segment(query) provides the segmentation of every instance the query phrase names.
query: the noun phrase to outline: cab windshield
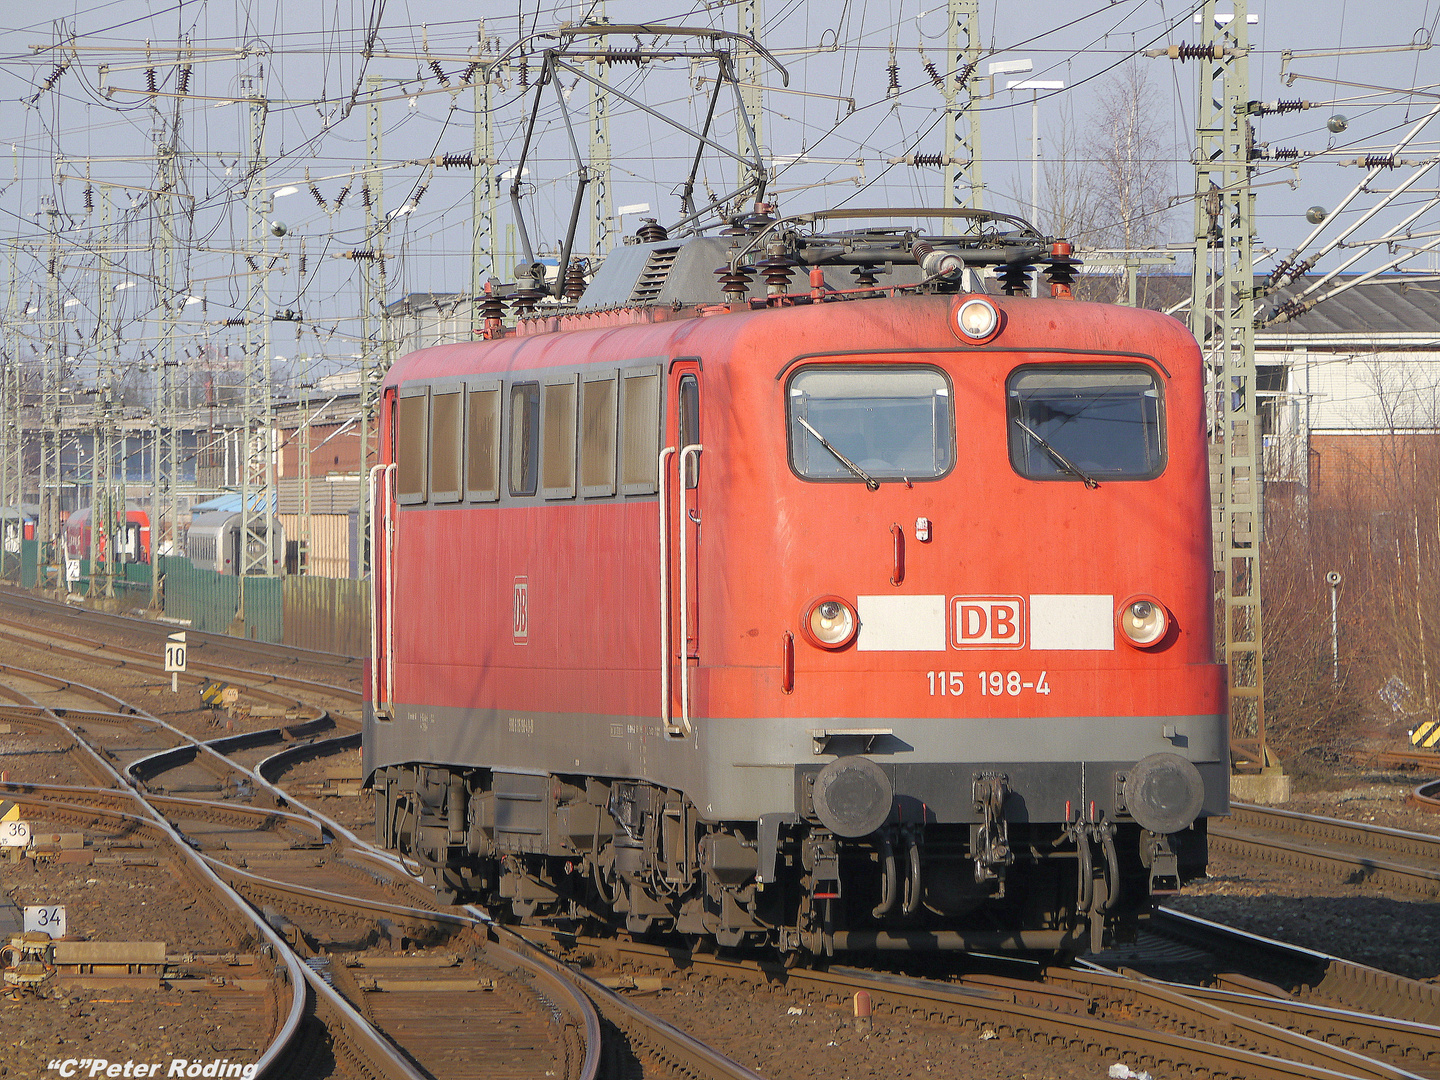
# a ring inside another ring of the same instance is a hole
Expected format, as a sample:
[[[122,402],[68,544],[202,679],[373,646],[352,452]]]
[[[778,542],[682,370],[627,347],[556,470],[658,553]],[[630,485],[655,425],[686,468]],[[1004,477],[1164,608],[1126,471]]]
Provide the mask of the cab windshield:
[[[826,481],[905,480],[930,479],[945,475],[953,467],[954,422],[950,384],[942,372],[930,367],[871,365],[801,369],[790,380],[788,392],[788,424],[792,468],[803,479]]]
[[[1007,386],[1010,458],[1016,471],[1029,479],[1091,482],[1120,479],[1150,479],[1161,475],[1165,462],[1163,398],[1158,378],[1149,368],[1136,365],[1055,365],[1024,367],[1011,374]]]

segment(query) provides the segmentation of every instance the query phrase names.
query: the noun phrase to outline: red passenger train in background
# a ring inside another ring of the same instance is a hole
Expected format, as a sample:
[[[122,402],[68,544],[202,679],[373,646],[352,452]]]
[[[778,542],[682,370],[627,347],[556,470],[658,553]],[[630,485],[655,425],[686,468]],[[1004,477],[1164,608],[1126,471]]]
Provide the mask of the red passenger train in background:
[[[106,544],[113,544],[111,550],[117,562],[134,562],[149,563],[151,559],[151,533],[148,513],[136,507],[131,507],[126,510],[124,526],[120,526],[118,509],[112,528],[107,530],[103,525],[95,538],[97,559],[103,561],[106,556]],[[64,548],[66,556],[71,559],[90,559],[92,507],[85,507],[70,513],[64,525]]]
[[[872,948],[1086,949],[1129,934],[1154,897],[1204,869],[1206,817],[1228,811],[1228,727],[1223,668],[1214,662],[1210,511],[1202,363],[1194,338],[1164,314],[1069,300],[1074,260],[1016,219],[970,211],[966,238],[892,226],[825,232],[835,214],[747,220],[722,237],[657,238],[613,252],[572,310],[528,310],[507,330],[492,298],[485,340],[418,350],[393,365],[382,393],[382,464],[372,472],[373,646],[363,757],[381,840],[419,862],[443,896],[468,895],[521,919],[595,922],[817,954]],[[1051,298],[1022,296],[1030,272],[1045,268]],[[979,272],[993,265],[1008,295],[981,292]]]

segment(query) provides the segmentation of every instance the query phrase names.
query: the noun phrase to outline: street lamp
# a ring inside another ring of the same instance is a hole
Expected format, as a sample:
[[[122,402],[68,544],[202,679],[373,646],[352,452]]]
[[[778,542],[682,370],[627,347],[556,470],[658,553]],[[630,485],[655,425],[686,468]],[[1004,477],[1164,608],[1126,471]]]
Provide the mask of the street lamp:
[[[1031,192],[1031,222],[1038,226],[1039,214],[1038,199],[1039,153],[1038,92],[1042,90],[1064,90],[1065,82],[1058,80],[1026,80],[1007,82],[1007,90],[1032,90],[1032,147]],[[1038,273],[1032,283],[1032,296],[1038,296],[1039,279]]]

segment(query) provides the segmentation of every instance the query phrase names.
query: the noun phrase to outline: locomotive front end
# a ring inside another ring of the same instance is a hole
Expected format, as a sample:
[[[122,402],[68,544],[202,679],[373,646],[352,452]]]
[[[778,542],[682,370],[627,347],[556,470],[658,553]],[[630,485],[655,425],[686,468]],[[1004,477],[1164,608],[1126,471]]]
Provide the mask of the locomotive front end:
[[[787,946],[821,952],[876,948],[1011,948],[1078,951],[1127,935],[1153,901],[1204,870],[1206,817],[1228,811],[1228,729],[1223,669],[1214,662],[1209,488],[1200,361],[1194,342],[1175,321],[1154,314],[1073,302],[964,296],[896,301],[899,311],[855,303],[828,333],[808,333],[775,378],[783,412],[772,526],[757,520],[734,534],[736,546],[773,541],[766,572],[730,584],[725,606],[739,620],[747,603],[780,617],[777,714],[736,762],[777,765],[794,748],[792,812],[757,832],[760,872],[800,898]],[[752,798],[759,786],[747,777],[716,797]],[[708,687],[716,704],[733,672],[720,671]],[[719,818],[739,808],[710,805]]]

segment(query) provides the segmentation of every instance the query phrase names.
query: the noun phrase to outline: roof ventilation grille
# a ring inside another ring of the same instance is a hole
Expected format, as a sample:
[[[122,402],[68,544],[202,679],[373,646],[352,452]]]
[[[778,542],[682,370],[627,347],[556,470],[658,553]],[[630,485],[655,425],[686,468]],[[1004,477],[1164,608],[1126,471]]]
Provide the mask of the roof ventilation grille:
[[[659,248],[651,251],[646,262],[630,295],[630,303],[636,305],[651,303],[657,299],[676,260],[681,245],[671,247]]]

